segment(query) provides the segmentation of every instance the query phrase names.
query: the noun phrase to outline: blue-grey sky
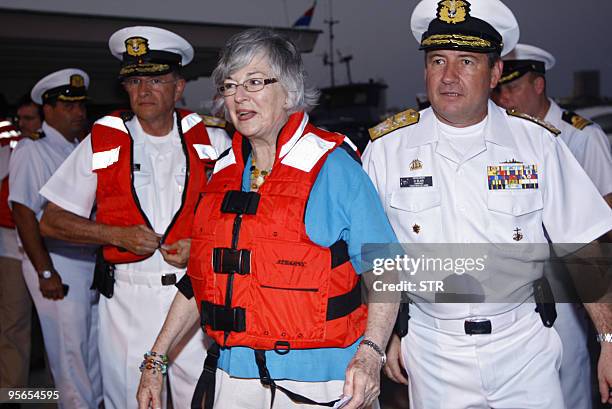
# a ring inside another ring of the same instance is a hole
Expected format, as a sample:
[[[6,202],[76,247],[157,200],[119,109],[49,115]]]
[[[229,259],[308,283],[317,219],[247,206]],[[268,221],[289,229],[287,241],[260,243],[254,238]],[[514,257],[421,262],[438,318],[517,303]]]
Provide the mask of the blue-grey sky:
[[[352,68],[353,81],[366,81],[370,78],[384,80],[388,85],[388,105],[400,108],[414,106],[416,93],[424,91],[423,78],[423,58],[411,33],[409,25],[411,12],[417,0],[333,0],[334,18],[341,21],[335,27],[336,40],[335,47],[345,54],[353,54]],[[521,42],[533,44],[550,51],[557,59],[557,66],[548,74],[550,95],[556,97],[570,96],[573,89],[573,72],[577,70],[596,69],[601,70],[601,89],[603,95],[612,96],[612,2],[608,0],[504,0],[513,11],[521,25]],[[288,26],[312,5],[312,0],[177,0],[162,2],[146,0],[0,0],[0,7],[79,13],[111,15],[179,20],[276,26]],[[322,55],[328,49],[327,30],[324,21],[329,18],[329,0],[319,0],[311,28],[325,30],[319,38],[314,52],[304,57],[311,83],[320,87],[329,86],[329,69],[322,64]],[[206,99],[210,97],[210,83],[205,80],[189,86],[187,97],[188,106],[195,109],[202,108]],[[337,84],[346,82],[345,66],[337,66],[336,71]]]

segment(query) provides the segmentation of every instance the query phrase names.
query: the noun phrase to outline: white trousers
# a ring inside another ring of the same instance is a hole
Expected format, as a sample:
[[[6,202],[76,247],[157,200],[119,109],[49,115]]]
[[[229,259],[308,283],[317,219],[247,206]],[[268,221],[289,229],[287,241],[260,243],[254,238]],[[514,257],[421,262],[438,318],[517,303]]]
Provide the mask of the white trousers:
[[[117,280],[114,287],[114,296],[110,299],[101,296],[100,305],[100,337],[99,343],[103,380],[105,409],[129,409],[138,407],[136,398],[140,377],[139,365],[143,360],[144,353],[151,349],[165,320],[177,290],[174,285],[162,286],[160,281],[157,285],[138,284]],[[195,327],[191,335],[186,336],[184,342],[169,354],[170,362],[168,377],[174,409],[188,409],[190,404],[197,381],[201,373],[206,353],[205,337],[201,329]],[[166,408],[167,392],[164,387],[162,397],[163,407]]]
[[[490,334],[472,335],[440,329],[431,323],[431,319],[414,307],[410,309],[409,332],[402,340],[402,355],[409,377],[410,409],[565,409],[559,378],[559,369],[563,353],[561,341],[554,328],[545,328],[536,312],[524,315],[506,327],[495,330]]]
[[[36,272],[29,260],[24,259],[22,266],[25,281],[38,313],[50,368],[54,383],[60,394],[59,409],[74,409],[97,408],[102,399],[102,390],[99,359],[97,346],[98,318],[97,292],[90,290],[94,268],[94,262],[74,259],[51,253],[51,258],[55,268],[61,275],[63,283],[70,285],[68,295],[61,300],[51,300],[43,297],[39,288],[39,280]]]
[[[259,379],[247,379],[231,377],[225,372],[219,369],[216,372],[215,396],[214,409],[270,409],[271,395],[270,388],[262,385]],[[339,398],[342,394],[344,381],[334,380],[335,381],[319,382],[277,381],[277,384],[299,394],[320,402],[332,401]],[[281,391],[277,390],[275,396],[273,409],[314,409],[318,406],[296,403]],[[380,409],[376,400],[370,409]]]
[[[556,303],[557,317],[554,326],[560,337],[563,345],[563,358],[560,371],[561,385],[566,406],[573,409],[592,409],[592,402],[591,363],[587,343],[588,324],[586,311],[580,304]]]

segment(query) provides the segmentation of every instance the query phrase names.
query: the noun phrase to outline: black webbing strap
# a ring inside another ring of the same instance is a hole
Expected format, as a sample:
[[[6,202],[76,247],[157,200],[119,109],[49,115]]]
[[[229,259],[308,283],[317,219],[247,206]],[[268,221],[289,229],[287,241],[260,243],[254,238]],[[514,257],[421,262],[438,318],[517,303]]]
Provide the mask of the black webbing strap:
[[[223,200],[221,209],[222,213],[228,213],[241,214],[254,215],[256,214],[260,198],[259,192],[227,191]]]
[[[207,351],[207,356],[205,360],[203,370],[198,380],[191,403],[191,409],[202,409],[202,403],[204,399],[204,409],[213,409],[215,390],[215,377],[219,355],[219,345],[215,342]]]
[[[201,326],[203,327],[207,325],[211,327],[213,330],[231,332],[244,332],[246,329],[246,309],[239,307],[235,307],[233,308],[222,305],[213,304],[206,301],[202,301],[201,306]]]
[[[294,402],[302,404],[315,405],[329,407],[333,407],[340,399],[328,402],[319,402],[291,391],[281,386],[276,384],[270,375],[266,363],[265,350],[254,350],[256,362],[260,376],[260,380],[263,386],[269,386],[271,391],[271,402],[270,409],[273,408],[276,390],[277,389],[281,391],[290,398]]]
[[[339,266],[350,260],[350,257],[348,251],[348,246],[344,240],[340,239],[331,246],[329,247],[331,254],[331,267],[334,268]]]
[[[352,290],[347,293],[337,296],[329,298],[328,303],[326,320],[329,321],[348,315],[361,306],[362,302],[361,293],[361,278]]]

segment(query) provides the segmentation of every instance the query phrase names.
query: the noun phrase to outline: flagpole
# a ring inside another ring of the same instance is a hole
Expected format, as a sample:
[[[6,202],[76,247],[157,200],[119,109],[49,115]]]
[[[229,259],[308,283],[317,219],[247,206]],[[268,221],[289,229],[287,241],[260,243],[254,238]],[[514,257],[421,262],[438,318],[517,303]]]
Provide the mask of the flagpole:
[[[329,59],[328,63],[330,66],[330,70],[331,86],[334,87],[335,85],[334,59],[333,44],[334,39],[333,28],[334,25],[339,23],[339,21],[333,19],[333,15],[332,2],[334,0],[329,0],[329,16],[330,16],[329,20],[325,20],[324,23],[329,25]]]

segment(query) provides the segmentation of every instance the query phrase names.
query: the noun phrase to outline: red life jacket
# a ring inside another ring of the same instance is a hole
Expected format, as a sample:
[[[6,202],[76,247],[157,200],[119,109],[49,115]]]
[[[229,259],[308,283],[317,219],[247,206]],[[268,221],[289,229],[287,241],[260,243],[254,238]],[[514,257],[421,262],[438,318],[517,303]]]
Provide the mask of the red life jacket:
[[[9,192],[9,177],[8,175],[1,181],[0,190],[0,227],[14,229],[15,225],[8,202]],[[10,145],[14,141],[21,139],[20,133],[10,121],[4,120],[0,120],[0,146]]]
[[[304,113],[292,114],[278,139],[274,168],[257,192],[241,192],[244,159],[242,151],[243,137],[236,132],[230,153],[221,157],[215,166],[215,171],[196,210],[188,271],[206,331],[220,346],[246,346],[256,349],[283,351],[308,348],[347,347],[356,341],[365,331],[367,308],[361,301],[360,280],[349,260],[346,244],[341,240],[329,248],[317,245],[308,238],[304,221],[306,207],[311,190],[322,166],[330,153],[344,142],[344,136],[319,129],[308,123]]]
[[[128,112],[116,112],[97,121],[92,128],[91,137],[94,167],[98,179],[96,192],[97,208],[96,218],[98,222],[115,226],[129,226],[145,224],[152,229],[150,222],[140,206],[133,184],[133,158],[132,151],[133,139],[124,123],[134,115]],[[206,169],[211,168],[216,157],[203,122],[199,115],[183,110],[177,110],[177,124],[186,158],[187,172],[181,205],[162,237],[162,243],[172,243],[190,236],[196,204],[207,180]],[[152,255],[138,255],[114,246],[108,245],[103,247],[104,259],[111,263],[129,263],[144,260]]]
[[[10,208],[8,204],[9,188],[9,176],[6,176],[2,181],[0,187],[0,226],[5,228],[14,229],[15,225]]]

